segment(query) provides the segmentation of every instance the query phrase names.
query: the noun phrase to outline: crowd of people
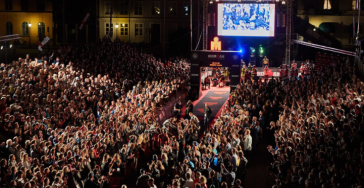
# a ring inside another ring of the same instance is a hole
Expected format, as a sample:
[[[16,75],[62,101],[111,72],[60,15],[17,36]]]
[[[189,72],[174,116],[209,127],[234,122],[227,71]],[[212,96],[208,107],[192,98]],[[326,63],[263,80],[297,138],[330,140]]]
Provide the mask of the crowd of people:
[[[364,178],[362,171],[364,167],[364,152],[363,131],[364,97],[363,93],[364,84],[357,76],[353,62],[345,59],[339,63],[333,63],[329,66],[308,75],[303,73],[297,80],[296,77],[280,79],[272,79],[267,82],[252,82],[248,79],[245,84],[239,85],[238,89],[231,93],[231,98],[228,104],[223,110],[221,115],[215,125],[219,129],[242,131],[242,135],[249,131],[252,138],[252,151],[243,147],[244,151],[247,155],[255,149],[261,140],[261,133],[266,139],[269,144],[267,148],[272,157],[269,169],[269,173],[274,181],[273,188],[298,187],[314,188],[343,187],[362,187]]]
[[[175,58],[163,61],[119,41],[112,42],[105,40],[97,44],[64,47],[52,54],[38,59],[27,56],[7,65],[0,64],[1,103],[0,108],[1,137],[8,139],[0,145],[0,186],[15,188],[52,188],[141,187],[241,188],[246,180],[248,161],[256,155],[258,144],[269,142],[268,150],[273,159],[267,170],[274,181],[273,187],[305,187],[309,188],[324,187],[359,187],[363,185],[364,145],[362,139],[364,83],[360,81],[351,62],[334,63],[325,69],[296,78],[271,79],[267,82],[254,82],[246,79],[233,90],[219,117],[209,126],[211,110],[206,104],[204,121],[194,115],[192,102],[188,101],[183,111],[183,99],[178,100],[171,110],[174,116],[161,123],[159,117],[160,109],[180,92],[189,92],[189,66],[185,59]]]
[[[61,48],[53,54],[33,59],[27,55],[9,64],[1,64],[0,68],[1,102],[1,114],[0,118],[2,137],[8,139],[0,145],[1,159],[1,187],[109,187],[113,185],[135,185],[136,180],[140,173],[140,169],[144,168],[149,172],[161,167],[161,163],[151,163],[154,154],[160,153],[163,144],[158,137],[163,131],[159,125],[159,110],[175,96],[178,91],[188,92],[189,68],[188,64],[184,59],[174,58],[163,62],[156,58],[119,41],[113,42],[104,40],[98,44],[93,44],[78,46],[68,46]],[[148,160],[150,164],[150,169],[146,169]]]

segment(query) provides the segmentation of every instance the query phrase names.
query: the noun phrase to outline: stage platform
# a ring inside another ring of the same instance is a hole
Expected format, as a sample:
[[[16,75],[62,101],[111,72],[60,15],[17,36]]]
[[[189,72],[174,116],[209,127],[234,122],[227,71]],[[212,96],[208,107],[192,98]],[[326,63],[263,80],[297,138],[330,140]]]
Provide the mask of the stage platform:
[[[280,73],[278,71],[278,67],[270,67],[269,70],[269,76],[272,77],[272,76],[275,77],[279,77],[280,75]],[[264,77],[264,68],[262,67],[256,67],[257,73],[258,76],[260,77]]]

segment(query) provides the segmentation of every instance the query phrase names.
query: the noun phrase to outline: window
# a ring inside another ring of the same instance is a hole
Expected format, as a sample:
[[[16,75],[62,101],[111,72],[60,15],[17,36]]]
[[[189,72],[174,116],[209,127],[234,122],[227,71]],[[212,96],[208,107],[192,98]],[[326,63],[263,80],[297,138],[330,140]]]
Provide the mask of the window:
[[[352,10],[357,10],[357,0],[353,0],[352,3]]]
[[[45,11],[45,0],[37,0],[37,11]]]
[[[5,0],[5,10],[12,10],[12,0]]]
[[[28,10],[29,4],[29,0],[21,0],[21,10]]]
[[[112,2],[105,2],[105,14],[111,14],[112,10]]]
[[[326,10],[330,10],[331,8],[331,4],[330,0],[324,0],[324,9]]]
[[[128,13],[128,3],[126,1],[122,1],[121,3],[120,12],[121,15],[127,15]]]
[[[142,7],[143,9],[142,4],[142,2],[135,2],[135,15],[140,15],[144,14],[142,12]]]
[[[27,22],[23,22],[22,25],[22,35],[25,36],[29,36],[29,27]]]
[[[152,15],[160,15],[161,10],[160,9],[160,2],[152,2]]]
[[[12,35],[13,33],[13,26],[11,22],[7,22],[6,25],[6,35]]]
[[[143,36],[143,24],[135,24],[135,36]]]
[[[38,25],[38,36],[41,36],[43,34],[44,36],[45,32],[45,24],[42,22],[41,21]]]
[[[190,6],[189,2],[184,2],[183,5],[183,14],[186,16],[190,15],[189,14],[189,6]]]
[[[110,28],[110,23],[106,23],[106,35],[108,35],[112,37],[113,35],[113,23],[111,23],[111,27]]]
[[[168,14],[171,15],[176,15],[177,13],[177,3],[175,2],[170,2],[168,8]]]
[[[120,26],[120,35],[123,36],[127,36],[129,32],[128,25],[129,24],[121,23]]]

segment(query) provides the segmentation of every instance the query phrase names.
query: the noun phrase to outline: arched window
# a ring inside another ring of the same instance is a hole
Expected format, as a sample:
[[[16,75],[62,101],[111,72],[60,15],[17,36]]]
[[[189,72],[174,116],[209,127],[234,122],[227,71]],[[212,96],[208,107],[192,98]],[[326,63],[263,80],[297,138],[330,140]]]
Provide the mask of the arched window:
[[[38,36],[42,35],[43,34],[44,36],[45,32],[45,24],[42,22],[41,21],[38,25]]]
[[[29,36],[29,27],[27,22],[23,22],[22,25],[22,35],[25,36]]]
[[[7,22],[6,25],[6,35],[12,35],[13,33],[13,26],[11,22]]]

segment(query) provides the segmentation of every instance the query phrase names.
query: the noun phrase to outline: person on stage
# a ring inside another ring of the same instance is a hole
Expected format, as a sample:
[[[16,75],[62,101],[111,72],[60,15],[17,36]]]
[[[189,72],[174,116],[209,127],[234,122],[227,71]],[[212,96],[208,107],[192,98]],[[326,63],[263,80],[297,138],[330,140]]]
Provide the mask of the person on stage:
[[[269,59],[265,56],[263,60],[263,63],[262,67],[267,67],[265,66],[269,67]]]
[[[219,74],[215,73],[213,79],[212,78],[213,82],[213,87],[216,87],[218,82],[218,75]]]
[[[265,82],[267,82],[269,78],[269,71],[268,66],[265,66],[264,71],[263,70],[264,74]]]
[[[244,63],[243,66],[241,70],[241,82],[244,83],[245,81],[245,77],[247,70],[246,66]]]
[[[249,70],[249,66],[248,68],[245,75],[245,81],[252,79],[251,78],[251,70]]]
[[[307,76],[308,76],[308,67],[306,63],[304,66],[304,75]]]
[[[256,71],[255,65],[253,65],[252,74],[252,80],[253,78],[254,82],[257,82],[258,78],[257,73],[257,69]]]
[[[290,79],[294,79],[295,77],[295,70],[294,72],[293,68],[291,68],[290,71],[289,75]]]
[[[225,83],[225,77],[222,73],[222,75],[220,75],[219,80],[219,87],[224,87]]]
[[[279,78],[282,79],[283,75],[283,73],[280,65],[278,68],[279,76]]]
[[[301,76],[304,76],[304,64],[301,64],[300,70]]]
[[[216,72],[216,68],[212,68],[212,76],[215,76]]]
[[[295,62],[295,61],[294,59],[291,66],[292,70],[296,70],[297,66]]]
[[[209,90],[210,88],[210,80],[209,76],[206,76],[204,80],[205,88],[206,89],[208,85]]]
[[[288,74],[288,69],[286,65],[287,64],[283,64],[284,77],[287,78]]]
[[[248,71],[251,71],[252,69],[251,63],[249,63],[248,66]]]
[[[309,60],[306,67],[307,76],[309,77],[310,73],[311,75],[312,68],[309,63]]]

